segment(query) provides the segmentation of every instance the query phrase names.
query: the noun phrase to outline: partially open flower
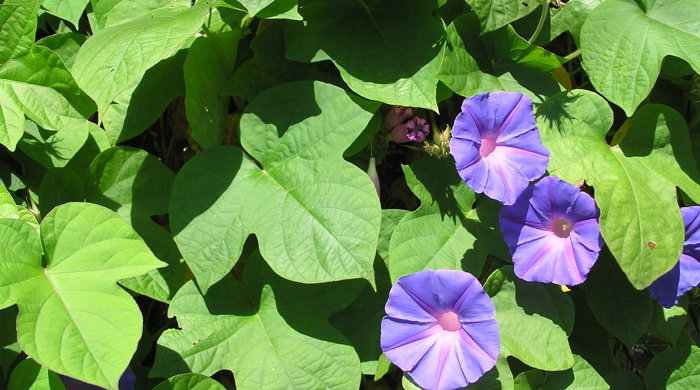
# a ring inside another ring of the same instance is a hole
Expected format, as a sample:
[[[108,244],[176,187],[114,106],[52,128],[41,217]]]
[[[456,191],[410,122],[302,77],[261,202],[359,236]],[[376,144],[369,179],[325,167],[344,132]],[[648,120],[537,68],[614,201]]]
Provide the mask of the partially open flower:
[[[514,262],[516,275],[524,280],[565,285],[576,285],[584,282],[589,271],[597,259],[603,242],[598,221],[599,210],[593,198],[576,187],[553,176],[548,176],[523,192],[513,205],[502,207],[499,218],[499,225],[505,241],[509,247]]]
[[[662,306],[669,308],[678,303],[678,299],[681,297],[689,290],[700,283],[700,206],[680,208],[685,227],[685,240],[682,253],[678,263],[667,273],[661,276],[648,287],[652,298],[656,299]]]
[[[425,119],[416,117],[401,125],[395,127],[392,131],[392,140],[397,143],[416,142],[423,142],[430,131],[429,125]]]
[[[426,270],[400,278],[392,288],[385,308],[387,315],[381,322],[381,347],[388,359],[404,371],[420,386],[427,389],[458,389],[476,381],[493,367],[500,350],[500,341],[493,303],[474,276],[466,272],[453,270]]]
[[[536,126],[530,98],[520,93],[508,92],[494,92],[476,95],[466,99],[462,105],[462,112],[455,118],[450,145],[450,152],[454,156],[458,172],[467,185],[476,192],[482,193],[507,205],[512,204],[531,182],[544,174],[549,161],[549,152],[542,143]]]
[[[392,106],[389,111],[385,116],[383,121],[384,125],[388,130],[403,123],[407,119],[412,116],[414,112],[414,108],[410,107],[396,106]]]

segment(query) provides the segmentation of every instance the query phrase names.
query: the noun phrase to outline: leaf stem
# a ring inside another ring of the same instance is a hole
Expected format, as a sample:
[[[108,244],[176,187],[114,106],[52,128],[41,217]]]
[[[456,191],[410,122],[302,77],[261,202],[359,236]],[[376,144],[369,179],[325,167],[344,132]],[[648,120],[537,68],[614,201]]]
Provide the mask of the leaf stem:
[[[580,56],[582,53],[581,49],[578,49],[565,56],[563,57],[568,61],[572,60]]]
[[[528,41],[528,43],[533,44],[539,35],[542,29],[547,17],[549,8],[548,3],[544,3],[546,4],[542,4],[542,10],[538,24],[532,36]]]

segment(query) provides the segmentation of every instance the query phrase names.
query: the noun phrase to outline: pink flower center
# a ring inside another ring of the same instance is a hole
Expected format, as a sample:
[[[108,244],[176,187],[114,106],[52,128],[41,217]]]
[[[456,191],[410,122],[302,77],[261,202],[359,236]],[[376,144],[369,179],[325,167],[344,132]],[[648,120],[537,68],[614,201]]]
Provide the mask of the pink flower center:
[[[482,138],[480,147],[479,152],[482,158],[484,158],[491,154],[495,149],[496,147],[496,139],[494,138]]]
[[[558,218],[560,219],[555,220],[552,226],[552,230],[554,234],[558,237],[563,238],[568,238],[573,228],[573,226],[571,222],[563,218]]]
[[[446,312],[442,314],[438,317],[438,323],[444,330],[449,331],[458,331],[461,327],[457,313],[451,312]]]

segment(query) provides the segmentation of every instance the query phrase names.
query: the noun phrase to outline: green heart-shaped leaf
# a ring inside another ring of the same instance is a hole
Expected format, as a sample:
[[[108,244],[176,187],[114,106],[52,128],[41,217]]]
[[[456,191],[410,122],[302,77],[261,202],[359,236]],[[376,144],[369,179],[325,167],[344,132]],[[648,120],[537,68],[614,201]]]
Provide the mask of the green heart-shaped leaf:
[[[214,148],[198,155],[186,164],[176,177],[170,207],[171,227],[180,250],[204,291],[229,272],[240,255],[245,239],[254,232],[259,240],[260,252],[276,273],[290,280],[313,283],[362,277],[373,281],[373,264],[381,216],[376,190],[366,174],[341,158],[343,152],[365,128],[377,107],[364,108],[341,88],[317,82],[297,82],[278,86],[261,93],[247,108],[240,122],[241,143],[250,156],[260,162],[259,167],[239,149],[231,147]]]
[[[18,305],[17,336],[22,349],[36,361],[53,371],[113,390],[118,388],[118,381],[134,353],[142,331],[142,318],[139,308],[127,292],[115,285],[118,280],[135,276],[165,265],[156,259],[146,245],[127,223],[111,211],[100,206],[84,203],[69,203],[56,208],[44,218],[40,226],[41,238],[33,228],[19,220],[0,219],[0,235],[4,249],[0,258],[0,289],[9,290],[10,300]]]
[[[624,109],[628,116],[632,116],[636,108],[649,94],[659,74],[663,58],[672,55],[683,59],[689,63],[696,72],[700,71],[700,0],[660,0],[644,2],[629,0],[607,0],[591,12],[581,30],[581,45],[583,56],[583,64],[595,88],[611,101]],[[640,7],[640,3],[645,5],[645,9]]]

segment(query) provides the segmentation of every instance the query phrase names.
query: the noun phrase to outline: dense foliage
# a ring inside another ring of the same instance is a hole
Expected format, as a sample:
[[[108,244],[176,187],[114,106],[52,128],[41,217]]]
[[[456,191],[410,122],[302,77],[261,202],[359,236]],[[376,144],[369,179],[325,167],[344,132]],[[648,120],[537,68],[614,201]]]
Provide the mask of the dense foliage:
[[[80,381],[108,389],[414,389],[417,382],[446,389],[469,382],[468,389],[700,389],[700,293],[692,288],[700,281],[700,237],[695,206],[700,200],[700,0],[0,0],[0,389],[72,389]],[[414,341],[406,323],[421,332],[423,314],[436,337],[426,347],[457,344],[481,351],[473,342],[452,334],[471,320],[484,322],[486,356],[470,365],[448,353],[388,351]],[[465,115],[489,98],[519,101],[512,111]],[[513,137],[528,132],[528,145],[506,137],[511,116],[528,126],[513,129]],[[452,279],[465,293],[452,296],[447,313],[441,299]],[[430,376],[434,365],[451,370],[443,382]],[[408,293],[418,306],[386,301]],[[504,150],[538,158],[513,162]],[[580,261],[576,267],[554,268],[566,259]],[[494,136],[479,127],[492,120]],[[438,296],[432,305],[414,296]],[[494,166],[477,168],[488,157]]]

